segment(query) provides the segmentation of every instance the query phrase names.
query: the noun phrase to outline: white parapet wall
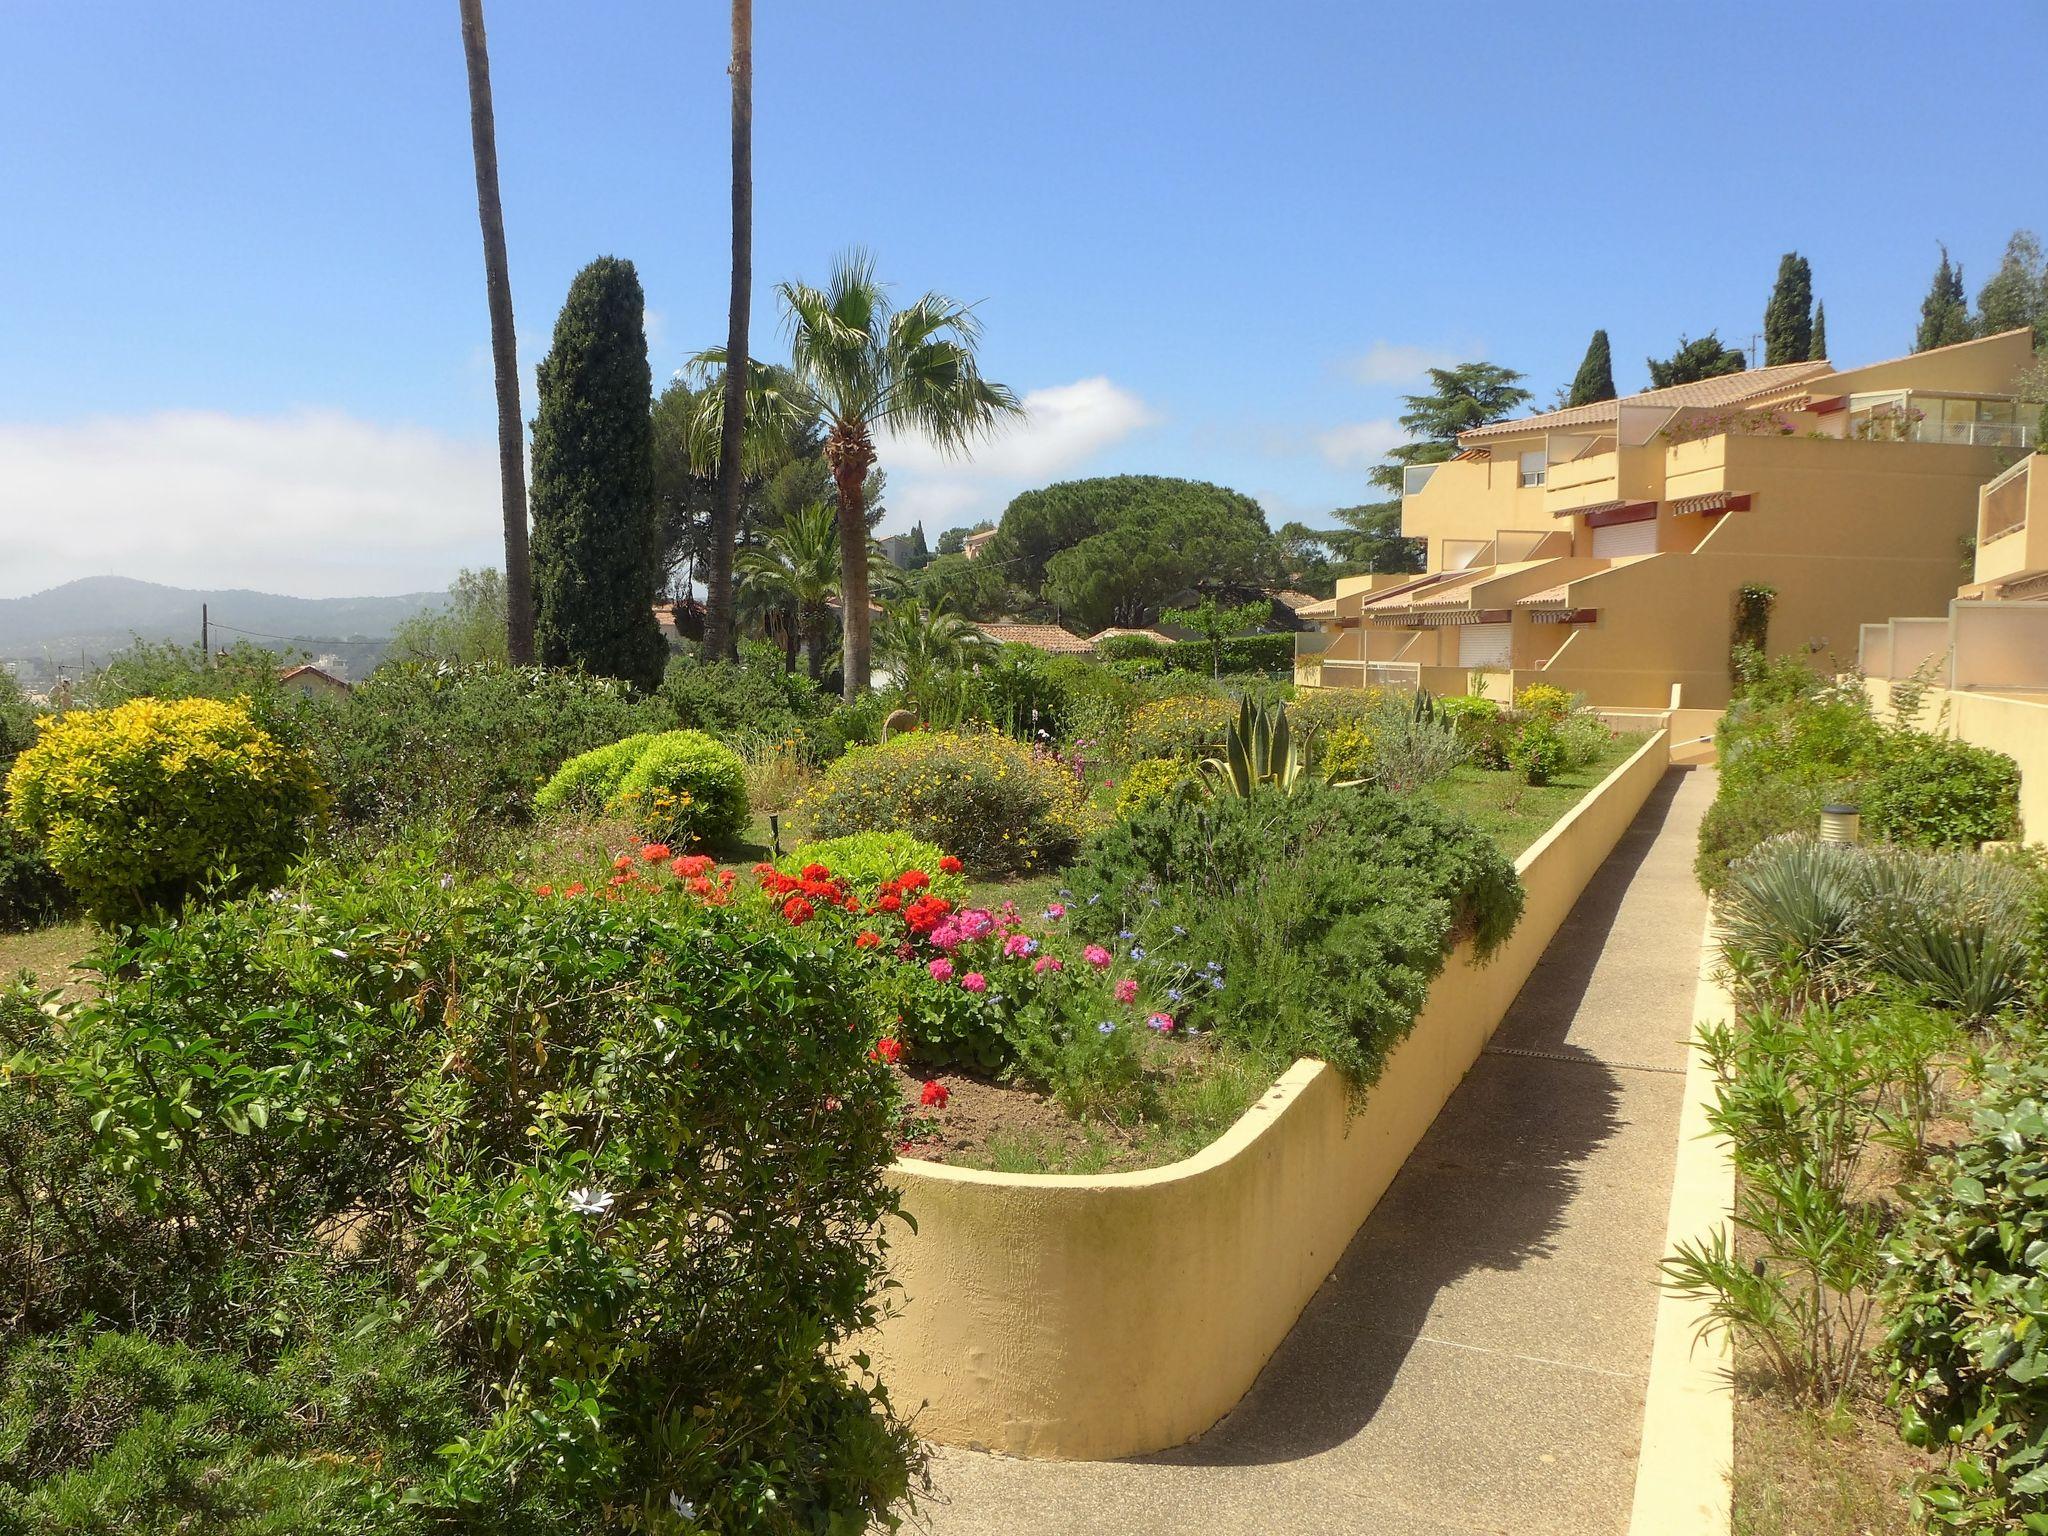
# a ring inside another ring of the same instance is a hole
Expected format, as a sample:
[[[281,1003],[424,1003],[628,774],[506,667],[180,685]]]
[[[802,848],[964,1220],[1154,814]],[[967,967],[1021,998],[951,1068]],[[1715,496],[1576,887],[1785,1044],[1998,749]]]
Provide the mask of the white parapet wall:
[[[1337,1072],[1311,1059],[1297,1062],[1227,1133],[1195,1156],[1159,1169],[1095,1176],[998,1174],[906,1159],[890,1171],[916,1229],[892,1233],[893,1313],[863,1345],[897,1404],[930,1440],[1039,1458],[1107,1459],[1169,1448],[1210,1428],[1249,1388],[1485,1045],[1568,913],[1670,765],[1669,736],[1658,731],[1517,861],[1526,899],[1518,929],[1486,965],[1474,965],[1467,947],[1452,953],[1410,1035],[1397,1047],[1359,1110]]]

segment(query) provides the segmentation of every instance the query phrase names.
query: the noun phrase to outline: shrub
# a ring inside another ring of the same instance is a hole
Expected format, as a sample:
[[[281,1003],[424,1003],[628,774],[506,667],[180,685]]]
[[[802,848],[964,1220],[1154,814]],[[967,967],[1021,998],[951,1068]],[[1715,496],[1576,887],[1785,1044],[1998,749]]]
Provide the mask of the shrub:
[[[1906,1441],[1949,1458],[1922,1485],[1915,1504],[1929,1530],[1969,1532],[2039,1528],[2048,1518],[2048,1339],[2039,1323],[2048,1312],[2048,1280],[2039,1261],[2048,1247],[2048,1203],[2041,1199],[2040,1179],[2048,1156],[2048,1096],[2037,1046],[2030,1059],[1995,1071],[1990,1089],[1976,1107],[1972,1134],[1936,1177],[1919,1190],[1889,1249],[1893,1262],[1884,1291],[1892,1319],[1889,1336],[1891,1393]]]
[[[534,797],[534,809],[546,815],[574,808],[596,813],[610,803],[626,773],[661,732],[641,732],[570,758],[543,784]]]
[[[0,1397],[0,1498],[37,1510],[112,1481],[122,1446],[152,1485],[108,1529],[257,1529],[188,1502],[215,1487],[230,1508],[267,1464],[295,1530],[409,1533],[439,1528],[565,1536],[615,1525],[673,1528],[672,1499],[694,1503],[702,1529],[857,1529],[894,1519],[918,1453],[873,1380],[845,1368],[854,1337],[875,1324],[897,1107],[843,963],[793,930],[708,906],[538,897],[499,880],[444,887],[431,863],[315,871],[291,901],[237,903],[138,934],[99,956],[100,993],[47,1012],[26,993],[0,994],[0,1043],[16,1071],[0,1106],[0,1265],[12,1334]],[[59,1372],[93,1365],[87,1332],[123,1334],[96,1397],[58,1395]],[[303,1271],[319,1305],[277,1276]]]
[[[143,697],[109,710],[75,712],[46,722],[35,745],[17,757],[7,780],[10,822],[35,842],[52,869],[96,917],[111,922],[176,907],[215,876],[241,887],[276,880],[303,846],[307,829],[325,802],[308,754],[285,746],[258,728],[239,706],[198,699],[164,702]]]
[[[0,930],[32,926],[60,915],[67,901],[63,886],[33,843],[0,814]],[[27,748],[35,738],[35,712],[12,674],[0,669],[0,813],[5,813],[5,780],[18,753]]]
[[[652,834],[678,839],[689,837],[720,843],[732,840],[747,826],[746,763],[730,748],[697,731],[683,730],[656,735],[634,759],[618,782],[610,803]]]
[[[1451,723],[1472,762],[1481,769],[1500,770],[1508,767],[1507,745],[1513,734],[1512,722],[1497,701],[1477,696],[1457,695],[1436,700],[1436,712]]]
[[[964,883],[941,869],[945,853],[939,846],[903,832],[886,830],[804,842],[777,862],[777,869],[792,875],[812,865],[824,866],[846,889],[871,901],[878,887],[910,870],[921,870],[933,878],[931,888],[948,897],[959,897]]]
[[[1492,840],[1449,811],[1371,789],[1338,790],[1310,784],[1290,794],[1269,790],[1202,801],[1164,800],[1095,835],[1067,877],[1077,931],[1110,945],[1140,969],[1141,985],[1194,1023],[1277,1063],[1297,1055],[1320,1056],[1363,1085],[1375,1079],[1386,1052],[1407,1033],[1453,943],[1469,935],[1482,957],[1503,940],[1519,918],[1523,895],[1512,867]]]
[[[2017,866],[1966,853],[1927,853],[1899,850],[1873,850],[1864,858],[1857,932],[1859,947],[1877,969],[1914,989],[1930,1003],[1977,1024],[2025,1002],[2029,966],[2028,939],[2029,908],[2041,882]]]
[[[1329,731],[1322,740],[1318,766],[1324,778],[1333,782],[1354,780],[1369,773],[1374,760],[1374,740],[1368,728],[1362,724],[1342,724]]]
[[[1929,848],[1972,848],[1985,841],[2014,839],[2018,834],[2018,767],[2012,758],[2000,752],[1904,728],[1887,734],[1875,771],[1866,779],[1859,799],[1865,822],[1873,834],[1892,842]]]
[[[1097,651],[1103,661],[1136,666],[1143,676],[1168,671],[1185,671],[1209,675],[1215,669],[1227,674],[1247,673],[1277,675],[1291,675],[1296,647],[1293,634],[1253,634],[1224,639],[1215,650],[1205,638],[1161,644],[1143,636],[1117,636],[1103,642]]]
[[[819,837],[834,837],[859,832],[901,830],[953,852],[978,874],[1000,874],[1053,866],[1070,858],[1082,833],[1082,801],[1074,775],[1059,763],[1001,735],[917,731],[879,745],[852,749],[829,767],[800,807]]]
[[[1525,716],[1547,719],[1554,724],[1562,721],[1574,711],[1577,700],[1569,691],[1549,684],[1530,684],[1521,689],[1514,697],[1515,709]]]
[[[832,701],[802,674],[787,670],[771,646],[766,653],[750,649],[745,661],[703,662],[685,654],[673,657],[668,663],[659,694],[673,712],[675,723],[738,745],[750,742],[779,741],[795,737],[811,739],[833,711]]]
[[[1149,758],[1134,762],[1123,771],[1118,783],[1115,813],[1118,818],[1127,817],[1165,797],[1191,777],[1191,767],[1185,760],[1172,758]]]
[[[1507,762],[1521,774],[1526,784],[1544,786],[1569,767],[1570,756],[1566,741],[1551,716],[1541,713],[1529,715],[1506,746]]]
[[[1810,834],[1815,830],[1822,805],[1830,798],[1825,787],[1794,782],[1768,780],[1734,794],[1723,788],[1702,819],[1694,869],[1703,888],[1711,894],[1721,891],[1732,866],[1768,840],[1786,834]]]
[[[1446,777],[1467,759],[1467,750],[1454,725],[1447,719],[1407,707],[1390,707],[1381,711],[1373,743],[1372,779],[1384,789],[1399,794],[1406,794]]]
[[[1204,694],[1169,696],[1141,706],[1131,715],[1124,737],[1125,754],[1131,759],[1154,758],[1200,759],[1219,751],[1238,710],[1235,703],[1228,698]]]
[[[1383,690],[1374,687],[1361,689],[1339,688],[1304,689],[1286,708],[1291,730],[1314,750],[1320,738],[1339,726],[1368,724],[1380,712],[1387,698]]]
[[[80,702],[91,708],[109,709],[142,697],[168,700],[199,698],[237,704],[268,734],[294,747],[314,745],[326,731],[336,706],[331,701],[310,698],[284,686],[280,677],[289,660],[246,639],[210,655],[200,647],[138,640],[90,676],[81,690]]]
[[[674,712],[660,700],[635,700],[623,683],[573,673],[485,664],[463,667],[407,665],[381,667],[352,692],[318,751],[340,815],[349,822],[387,829],[410,819],[437,818],[465,828],[521,824],[530,818],[535,792],[570,757],[631,735],[674,728]]]
[[[1555,724],[1555,730],[1563,748],[1566,770],[1574,772],[1583,771],[1599,761],[1616,739],[1616,733],[1590,711],[1576,711]]]

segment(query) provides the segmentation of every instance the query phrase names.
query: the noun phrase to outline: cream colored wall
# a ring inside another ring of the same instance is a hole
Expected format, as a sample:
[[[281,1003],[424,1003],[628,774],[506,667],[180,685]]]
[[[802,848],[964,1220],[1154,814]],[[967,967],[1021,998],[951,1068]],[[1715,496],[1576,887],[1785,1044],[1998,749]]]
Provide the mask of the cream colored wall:
[[[1911,389],[1968,394],[2010,394],[2018,375],[2029,367],[2034,357],[2031,332],[2022,329],[1821,377],[1805,385],[1815,396]]]
[[[1427,539],[1427,565],[1431,571],[1443,569],[1445,541],[1489,541],[1503,528],[1540,528],[1549,525],[1541,488],[1524,489],[1519,486],[1519,453],[1543,446],[1539,433],[1526,440],[1516,439],[1491,444],[1490,459],[1450,461],[1438,467],[1421,493],[1402,499],[1402,533]]]
[[[1339,1074],[1317,1062],[1300,1061],[1216,1143],[1170,1168],[1100,1176],[1004,1175],[903,1160],[890,1173],[917,1228],[892,1234],[892,1275],[901,1286],[899,1309],[865,1342],[878,1374],[924,1436],[945,1443],[1057,1459],[1106,1459],[1165,1449],[1202,1433],[1238,1401],[1290,1328],[1483,1046],[1576,900],[1666,770],[1666,737],[1656,734],[1517,862],[1527,896],[1518,930],[1483,967],[1462,947],[1451,956],[1411,1034],[1391,1054],[1361,1113],[1353,1115]]]

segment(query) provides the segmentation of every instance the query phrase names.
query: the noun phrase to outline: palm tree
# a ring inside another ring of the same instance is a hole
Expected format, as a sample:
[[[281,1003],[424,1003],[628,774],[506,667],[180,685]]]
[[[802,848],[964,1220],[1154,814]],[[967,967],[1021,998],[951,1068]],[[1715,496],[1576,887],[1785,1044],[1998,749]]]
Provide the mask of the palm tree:
[[[827,502],[817,501],[792,513],[758,545],[739,553],[735,564],[747,588],[771,595],[796,610],[796,625],[792,628],[787,664],[795,669],[795,638],[800,634],[808,656],[808,672],[814,683],[823,675],[829,616],[828,600],[837,593],[840,578],[835,511]]]
[[[534,613],[527,519],[527,499],[514,322],[498,174],[493,108],[482,0],[458,0],[467,68],[474,167],[486,269],[498,426],[502,516],[505,547],[505,588],[508,655],[515,665],[531,665],[535,656]]]
[[[874,636],[875,649],[914,708],[922,711],[932,706],[936,684],[943,676],[969,665],[979,653],[992,649],[994,644],[981,630],[948,609],[943,599],[933,606],[913,597],[886,605]]]
[[[709,659],[720,659],[732,652],[734,640],[733,565],[744,478],[742,441],[747,382],[749,312],[751,301],[752,182],[751,177],[751,0],[731,0],[731,275],[726,356],[738,361],[726,370],[724,423],[720,459],[723,466],[713,513],[708,567],[704,653]]]
[[[977,365],[978,324],[969,306],[932,292],[901,309],[891,306],[868,255],[856,250],[837,260],[827,289],[786,282],[779,287],[790,335],[794,384],[815,406],[815,417],[826,429],[825,455],[836,485],[842,573],[844,697],[851,702],[867,690],[871,668],[869,538],[864,516],[866,480],[878,457],[873,436],[882,431],[919,433],[946,454],[961,452],[1020,408],[1011,390],[983,378]]]

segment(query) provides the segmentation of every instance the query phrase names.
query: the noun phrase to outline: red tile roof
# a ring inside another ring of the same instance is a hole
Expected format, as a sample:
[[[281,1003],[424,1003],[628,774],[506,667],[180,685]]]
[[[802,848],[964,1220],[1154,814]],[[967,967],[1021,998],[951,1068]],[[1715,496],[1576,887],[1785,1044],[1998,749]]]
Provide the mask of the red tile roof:
[[[1057,625],[1025,623],[990,622],[977,624],[976,628],[989,638],[999,643],[1022,644],[1054,654],[1090,655],[1094,647],[1089,639],[1077,636]]]

